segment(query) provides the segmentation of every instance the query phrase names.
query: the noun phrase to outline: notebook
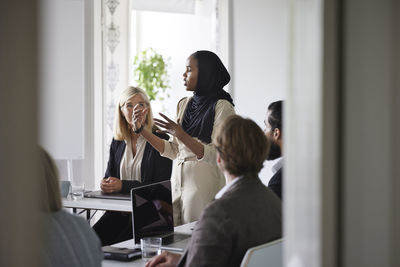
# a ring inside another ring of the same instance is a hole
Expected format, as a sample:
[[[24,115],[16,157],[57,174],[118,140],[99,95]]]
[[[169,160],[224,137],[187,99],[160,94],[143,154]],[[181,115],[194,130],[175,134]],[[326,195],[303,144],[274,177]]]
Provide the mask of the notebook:
[[[111,199],[120,200],[130,200],[131,198],[130,194],[128,193],[105,193],[99,190],[97,191],[87,191],[84,193],[84,197],[91,198]]]
[[[132,217],[133,237],[136,244],[140,243],[141,237],[156,236],[162,238],[162,246],[166,245],[190,238],[189,234],[174,233],[173,210],[171,188],[171,182],[168,180],[131,189],[132,213]]]
[[[132,249],[110,246],[104,246],[102,248],[104,259],[116,260],[121,261],[130,261],[141,257],[141,249],[137,248]]]

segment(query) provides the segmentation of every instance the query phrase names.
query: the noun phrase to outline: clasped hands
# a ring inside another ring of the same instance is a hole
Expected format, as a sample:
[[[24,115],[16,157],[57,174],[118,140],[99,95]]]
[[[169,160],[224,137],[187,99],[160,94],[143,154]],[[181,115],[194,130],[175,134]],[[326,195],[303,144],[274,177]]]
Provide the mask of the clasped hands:
[[[120,179],[113,177],[107,177],[109,178],[105,178],[102,180],[100,185],[102,192],[107,193],[116,193],[121,191],[122,187],[122,182]]]
[[[180,138],[184,132],[182,128],[179,124],[175,122],[162,113],[158,114],[165,120],[159,119],[154,118],[154,124],[164,130],[158,131],[160,132],[167,133],[177,137]],[[142,125],[143,124],[148,111],[147,107],[143,109],[139,104],[134,107],[133,116],[133,122],[135,129],[139,129]]]

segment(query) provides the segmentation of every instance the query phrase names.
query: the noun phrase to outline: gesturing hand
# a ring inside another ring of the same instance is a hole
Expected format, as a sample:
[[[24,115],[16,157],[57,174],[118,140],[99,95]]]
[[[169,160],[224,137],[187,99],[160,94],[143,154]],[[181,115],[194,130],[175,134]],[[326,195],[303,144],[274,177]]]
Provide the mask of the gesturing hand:
[[[139,103],[134,108],[132,116],[132,122],[135,130],[139,129],[145,122],[146,116],[149,108],[145,107]]]
[[[160,115],[164,120],[158,119],[154,119],[155,126],[156,125],[165,130],[162,132],[165,132],[177,137],[180,138],[184,132],[184,131],[181,126],[170,119],[165,115],[161,113],[159,113]]]

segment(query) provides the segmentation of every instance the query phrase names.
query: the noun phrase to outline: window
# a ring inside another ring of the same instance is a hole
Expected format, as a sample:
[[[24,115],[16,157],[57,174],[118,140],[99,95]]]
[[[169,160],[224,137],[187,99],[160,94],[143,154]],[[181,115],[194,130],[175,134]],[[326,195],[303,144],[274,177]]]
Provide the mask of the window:
[[[120,94],[128,85],[135,85],[135,78],[133,74],[133,63],[135,55],[145,49],[151,47],[170,60],[169,71],[170,84],[171,88],[168,92],[170,97],[162,102],[156,100],[151,103],[155,117],[157,117],[158,112],[162,111],[172,118],[175,118],[177,102],[183,97],[191,94],[184,90],[182,75],[184,71],[187,57],[192,53],[198,50],[210,50],[216,52],[228,67],[227,57],[228,53],[227,44],[227,27],[227,0],[209,0],[195,1],[195,14],[155,11],[146,11],[133,9],[133,2],[108,0],[102,2],[102,54],[103,78],[101,97],[97,98],[95,105],[102,108],[102,116],[97,117],[97,124],[103,127],[98,127],[95,133],[97,140],[101,139],[102,153],[102,159],[97,158],[96,186],[104,173],[108,159],[110,142],[112,141],[115,108]],[[101,165],[103,170],[99,170]]]

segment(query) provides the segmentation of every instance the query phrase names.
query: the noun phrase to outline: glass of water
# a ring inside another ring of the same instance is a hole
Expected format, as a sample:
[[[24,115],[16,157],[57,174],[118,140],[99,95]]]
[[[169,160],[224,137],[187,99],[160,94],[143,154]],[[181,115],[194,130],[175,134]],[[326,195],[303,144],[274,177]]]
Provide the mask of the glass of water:
[[[155,256],[159,254],[160,254],[161,250],[162,239],[159,237],[144,237],[146,238],[141,238],[141,245],[142,259],[146,261],[148,261]]]
[[[76,179],[72,181],[71,186],[71,195],[73,200],[76,200],[83,199],[84,195],[84,185],[83,181],[77,181]]]
[[[73,167],[72,165],[73,161],[72,159],[68,159],[67,161],[68,181],[69,179],[71,185],[71,189],[70,194],[72,199],[75,200],[83,199],[84,195],[84,190],[85,186],[84,185],[84,181],[82,177],[78,177],[74,175]]]

